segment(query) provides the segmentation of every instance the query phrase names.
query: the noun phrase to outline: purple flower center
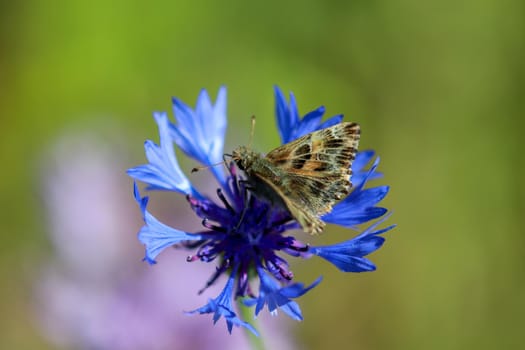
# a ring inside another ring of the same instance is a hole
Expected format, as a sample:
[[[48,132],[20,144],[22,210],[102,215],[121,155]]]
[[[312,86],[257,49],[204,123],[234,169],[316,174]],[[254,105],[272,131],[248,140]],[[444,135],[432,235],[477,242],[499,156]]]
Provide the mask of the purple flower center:
[[[231,197],[228,201],[221,188],[217,189],[217,195],[222,203],[223,208],[207,198],[199,199],[188,195],[187,199],[195,213],[203,219],[202,224],[207,230],[199,234],[205,238],[198,241],[185,244],[186,248],[198,248],[196,254],[188,256],[187,261],[192,262],[198,260],[209,263],[219,257],[221,260],[216,270],[200,293],[215,282],[218,277],[233,266],[239,266],[239,278],[236,296],[254,296],[248,285],[248,275],[257,268],[263,267],[272,273],[275,278],[281,281],[289,281],[293,279],[293,272],[289,270],[289,265],[284,259],[276,255],[275,251],[282,251],[293,256],[299,256],[308,251],[309,246],[290,236],[283,236],[284,231],[297,226],[296,222],[291,223],[292,218],[287,210],[270,204],[258,198],[246,187],[245,180],[238,176],[234,165],[230,163],[229,167],[231,175],[227,182],[229,186],[227,190]]]

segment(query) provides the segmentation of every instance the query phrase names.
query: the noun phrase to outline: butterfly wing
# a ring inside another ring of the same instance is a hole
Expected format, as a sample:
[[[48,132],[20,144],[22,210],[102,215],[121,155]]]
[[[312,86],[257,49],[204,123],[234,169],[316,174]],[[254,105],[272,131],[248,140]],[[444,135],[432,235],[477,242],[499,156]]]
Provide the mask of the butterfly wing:
[[[318,216],[329,212],[336,201],[343,198],[350,190],[351,163],[355,158],[358,146],[360,134],[359,124],[344,122],[328,128],[316,131],[275,149],[266,155],[266,159],[275,167],[281,170],[282,176],[278,178],[262,178],[274,188],[284,201],[292,215],[301,225],[306,232],[315,233],[321,232],[324,225]]]
[[[280,202],[273,197],[276,193],[281,202],[288,210],[293,218],[301,225],[305,232],[312,233],[321,233],[325,224],[322,220],[320,220],[317,214],[308,207],[301,204],[286,188],[282,181],[276,178],[267,177],[260,173],[253,173],[256,179],[267,185],[270,189],[270,191],[266,190],[258,181],[252,182],[252,185],[255,185],[256,193],[266,199],[275,204]]]

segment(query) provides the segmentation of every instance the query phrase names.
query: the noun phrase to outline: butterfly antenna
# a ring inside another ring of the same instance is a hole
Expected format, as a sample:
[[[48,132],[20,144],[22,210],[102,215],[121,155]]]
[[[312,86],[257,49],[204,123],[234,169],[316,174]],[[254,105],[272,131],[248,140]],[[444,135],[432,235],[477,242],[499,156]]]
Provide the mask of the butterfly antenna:
[[[220,165],[225,163],[225,161],[223,161],[221,162],[205,166],[201,166],[192,168],[191,173],[194,173],[199,171],[205,169]]]
[[[253,142],[254,136],[255,122],[256,120],[255,115],[252,115],[251,120],[251,128],[250,137],[249,141],[248,148],[251,148]]]

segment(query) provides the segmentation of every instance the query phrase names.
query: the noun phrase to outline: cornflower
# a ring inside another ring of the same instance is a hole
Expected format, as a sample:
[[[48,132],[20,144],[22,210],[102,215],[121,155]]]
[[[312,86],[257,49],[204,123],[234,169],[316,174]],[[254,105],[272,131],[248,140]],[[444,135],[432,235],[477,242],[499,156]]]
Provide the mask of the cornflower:
[[[227,276],[226,284],[220,294],[189,314],[213,314],[214,323],[224,317],[230,334],[234,325],[244,327],[257,335],[255,328],[236,314],[233,301],[240,297],[246,307],[255,307],[255,316],[265,307],[274,315],[279,308],[294,320],[304,319],[299,306],[295,300],[321,283],[321,276],[308,286],[293,281],[293,273],[283,255],[306,259],[317,256],[328,261],[344,272],[362,272],[376,270],[375,265],[365,257],[380,248],[386,240],[381,235],[395,226],[377,229],[387,217],[387,209],[377,206],[390,190],[388,186],[365,188],[367,182],[382,175],[376,171],[380,157],[376,157],[369,169],[365,169],[376,154],[371,150],[358,152],[352,166],[352,192],[321,217],[323,221],[356,230],[358,225],[380,218],[353,238],[333,245],[319,246],[307,244],[290,235],[289,231],[300,227],[287,210],[258,198],[257,194],[245,192],[245,174],[234,166],[234,162],[225,162],[226,167],[213,166],[223,161],[226,126],[226,89],[221,87],[213,104],[206,90],[202,90],[193,109],[178,99],[172,99],[176,123],[172,123],[165,112],[154,113],[160,136],[160,145],[148,140],[144,145],[148,163],[128,170],[129,176],[146,184],[149,190],[173,191],[183,194],[196,215],[202,220],[203,229],[197,232],[185,232],[162,223],[147,210],[148,197],[142,197],[135,182],[134,195],[142,213],[145,224],[139,231],[138,238],[145,246],[145,261],[155,265],[157,256],[166,248],[171,246],[196,251],[187,257],[188,262],[216,262],[216,269],[199,293],[218,281],[221,276]],[[276,114],[279,133],[283,144],[309,133],[340,123],[343,116],[337,115],[322,121],[325,110],[322,106],[300,117],[293,93],[288,103],[279,88],[275,86]],[[197,190],[182,171],[175,155],[173,143],[187,155],[210,169],[218,183],[216,198],[210,198]]]

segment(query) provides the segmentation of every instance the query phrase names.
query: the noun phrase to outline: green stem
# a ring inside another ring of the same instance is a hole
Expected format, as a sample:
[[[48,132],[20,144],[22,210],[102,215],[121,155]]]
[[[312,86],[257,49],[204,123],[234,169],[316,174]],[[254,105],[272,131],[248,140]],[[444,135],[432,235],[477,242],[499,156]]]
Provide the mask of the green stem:
[[[249,307],[245,306],[240,299],[237,299],[237,303],[242,319],[251,323],[255,327],[257,323]],[[264,343],[261,336],[257,337],[250,331],[246,329],[246,332],[248,336],[249,341],[252,350],[265,350]]]

